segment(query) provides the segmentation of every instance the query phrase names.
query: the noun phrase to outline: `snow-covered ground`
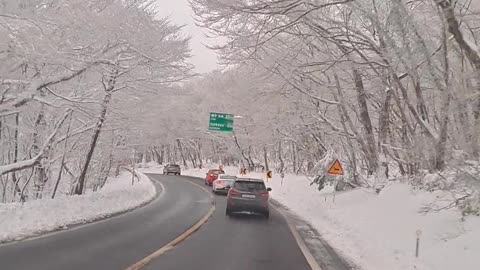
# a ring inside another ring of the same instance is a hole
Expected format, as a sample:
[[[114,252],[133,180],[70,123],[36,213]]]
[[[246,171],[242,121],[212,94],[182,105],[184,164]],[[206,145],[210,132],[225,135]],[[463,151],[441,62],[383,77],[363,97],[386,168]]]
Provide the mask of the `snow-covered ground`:
[[[275,175],[266,185],[272,187],[272,197],[311,223],[335,249],[354,264],[365,270],[404,270],[408,269],[427,270],[450,270],[454,269],[471,270],[480,269],[480,217],[468,217],[462,222],[460,212],[455,209],[426,214],[419,213],[423,207],[437,200],[443,195],[439,192],[433,193],[417,190],[406,184],[396,183],[389,185],[379,194],[363,189],[336,193],[334,202],[331,186],[320,193],[305,176],[286,175],[282,185],[279,175]],[[208,168],[184,170],[183,175],[204,177]],[[415,257],[417,231],[421,231],[419,259]],[[239,168],[227,167],[226,173],[235,175],[239,174]],[[259,177],[265,179],[264,175],[257,173],[248,173],[249,177]]]
[[[29,237],[37,235],[41,233],[67,228],[68,225],[74,224],[85,223],[115,214],[133,209],[153,199],[156,194],[155,188],[151,181],[145,175],[139,174],[141,179],[132,186],[131,177],[131,173],[125,172],[116,178],[110,178],[102,189],[96,192],[91,192],[81,196],[70,196],[60,195],[53,199],[47,198],[23,203],[16,203],[0,204],[0,243]]]

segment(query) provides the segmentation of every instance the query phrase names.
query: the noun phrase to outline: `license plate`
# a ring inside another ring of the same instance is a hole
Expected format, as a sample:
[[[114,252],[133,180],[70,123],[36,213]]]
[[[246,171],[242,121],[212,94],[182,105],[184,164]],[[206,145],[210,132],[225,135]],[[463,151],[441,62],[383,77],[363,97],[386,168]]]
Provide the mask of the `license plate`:
[[[254,198],[257,196],[253,195],[249,195],[246,194],[242,195],[242,197],[247,198]]]

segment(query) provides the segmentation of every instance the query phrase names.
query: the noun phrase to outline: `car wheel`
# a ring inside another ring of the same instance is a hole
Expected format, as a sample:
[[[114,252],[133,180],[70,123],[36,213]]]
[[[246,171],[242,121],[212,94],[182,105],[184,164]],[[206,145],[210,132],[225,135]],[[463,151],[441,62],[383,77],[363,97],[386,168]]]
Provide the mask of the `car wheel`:
[[[231,216],[231,210],[228,208],[226,208],[226,216]]]
[[[265,214],[263,214],[266,219],[269,219],[269,211],[265,212],[263,213]]]

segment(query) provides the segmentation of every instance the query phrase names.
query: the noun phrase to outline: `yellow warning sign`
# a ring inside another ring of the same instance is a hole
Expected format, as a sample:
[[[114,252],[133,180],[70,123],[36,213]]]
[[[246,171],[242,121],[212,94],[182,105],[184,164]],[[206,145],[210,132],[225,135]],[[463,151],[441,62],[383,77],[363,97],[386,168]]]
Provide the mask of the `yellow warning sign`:
[[[344,174],[343,169],[341,165],[341,164],[337,158],[330,167],[327,172],[328,174],[333,175],[342,175]]]

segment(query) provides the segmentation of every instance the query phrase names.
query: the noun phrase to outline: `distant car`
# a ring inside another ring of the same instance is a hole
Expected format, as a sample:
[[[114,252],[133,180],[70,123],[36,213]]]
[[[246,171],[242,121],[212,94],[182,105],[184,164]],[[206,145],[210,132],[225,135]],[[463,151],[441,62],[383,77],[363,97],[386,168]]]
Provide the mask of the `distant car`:
[[[217,180],[213,181],[212,188],[213,193],[218,194],[227,194],[233,183],[236,178],[236,176],[227,175],[221,174],[219,174]]]
[[[219,174],[224,174],[226,173],[222,170],[218,169],[210,169],[206,174],[206,176],[204,180],[205,185],[213,186],[212,185],[214,180],[215,181],[217,179]]]
[[[169,164],[165,166],[163,170],[163,174],[172,174],[179,175],[181,174],[181,170],[180,165],[174,164]]]
[[[228,190],[227,199],[226,215],[229,216],[233,213],[238,212],[248,212],[259,213],[263,215],[267,218],[269,218],[269,193],[271,190],[271,188],[266,188],[264,181],[260,179],[246,178],[237,178],[234,182],[232,187]]]

